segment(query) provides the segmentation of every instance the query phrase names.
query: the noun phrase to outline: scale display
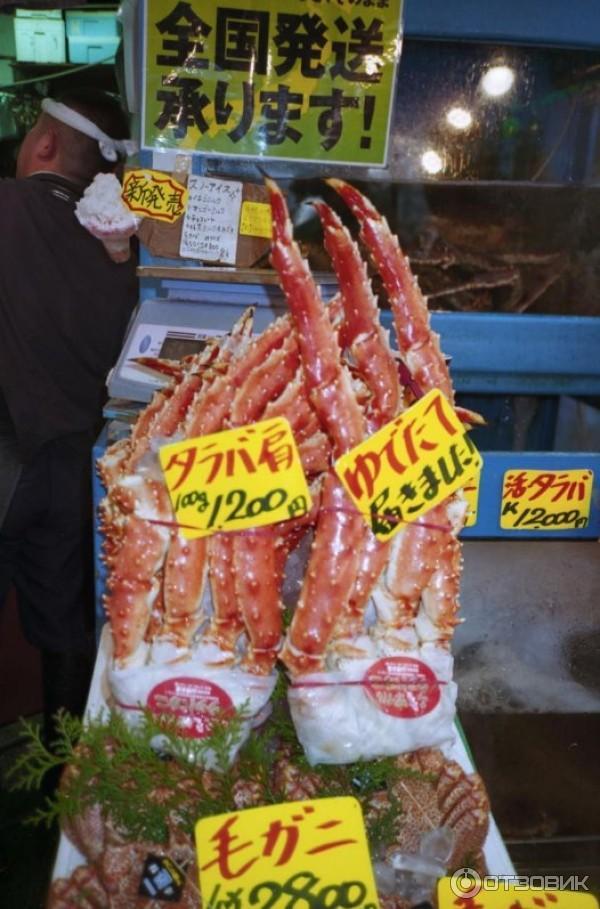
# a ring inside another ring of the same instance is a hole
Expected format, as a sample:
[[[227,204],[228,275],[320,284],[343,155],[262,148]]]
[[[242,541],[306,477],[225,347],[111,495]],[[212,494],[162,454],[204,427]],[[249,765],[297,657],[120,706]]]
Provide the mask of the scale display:
[[[122,380],[136,382],[154,388],[166,384],[168,377],[160,374],[137,362],[137,357],[154,357],[169,360],[178,360],[183,357],[201,352],[204,348],[209,337],[221,335],[222,331],[211,329],[193,329],[186,327],[150,324],[142,322],[136,325],[130,340],[125,349],[125,358],[119,372]]]

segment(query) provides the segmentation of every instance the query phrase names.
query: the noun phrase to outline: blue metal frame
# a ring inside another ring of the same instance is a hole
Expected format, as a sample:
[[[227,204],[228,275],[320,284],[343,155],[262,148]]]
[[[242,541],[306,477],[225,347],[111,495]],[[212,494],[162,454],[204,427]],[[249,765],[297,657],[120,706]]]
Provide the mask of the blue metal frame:
[[[452,358],[452,374],[456,389],[462,393],[600,396],[600,318],[579,316],[556,316],[517,314],[433,313],[431,318],[432,327],[441,335],[443,351]],[[276,285],[234,284],[185,280],[142,279],[142,299],[165,304],[170,297],[174,305],[182,298],[199,304],[198,317],[201,321],[203,307],[210,307],[212,327],[222,305],[224,331],[230,328],[236,312],[240,313],[247,303],[272,309],[272,317],[285,310],[281,293]],[[383,326],[391,327],[390,312],[382,312]],[[326,298],[336,286],[332,283],[323,289]]]
[[[441,334],[443,352],[452,357],[452,371],[455,387],[462,392],[553,395],[562,394],[591,396],[600,394],[600,318],[591,317],[460,313],[433,313],[431,321],[433,328]]]
[[[600,43],[600,6],[588,0],[571,0],[568,4],[563,0],[546,0],[542,2],[523,2],[519,0],[459,0],[425,0],[405,0],[404,19],[404,32],[407,37],[459,40],[489,41],[577,47],[598,47]]]

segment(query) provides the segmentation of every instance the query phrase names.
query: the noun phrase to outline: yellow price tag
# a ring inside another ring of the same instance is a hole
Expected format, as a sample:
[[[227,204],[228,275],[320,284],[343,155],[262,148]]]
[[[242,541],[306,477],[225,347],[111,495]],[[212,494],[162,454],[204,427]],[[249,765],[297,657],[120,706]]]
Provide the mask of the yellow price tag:
[[[286,419],[279,417],[242,427],[163,446],[158,452],[176,519],[185,537],[191,539],[212,534],[219,531],[230,531],[266,525],[302,516],[311,508],[311,499],[290,425]]]
[[[481,469],[482,459],[450,404],[439,390],[434,389],[368,439],[337,460],[335,470],[349,495],[368,522],[377,538],[389,539],[407,523],[417,520],[462,486]]]
[[[242,202],[240,222],[240,235],[266,238],[271,240],[272,232],[272,222],[271,209],[268,203],[249,201]]]
[[[438,909],[598,909],[598,900],[590,893],[586,891],[588,877],[550,875],[520,876],[481,876],[471,868],[462,868],[451,877],[444,877],[439,880],[437,888]],[[582,890],[559,889],[582,885]]]
[[[543,470],[527,470],[511,469],[504,473],[500,517],[501,529],[556,531],[583,528],[589,523],[594,475],[592,469],[568,470],[553,469]]]
[[[463,487],[463,493],[467,503],[467,512],[464,526],[467,527],[475,526],[477,522],[478,510],[478,503],[480,487],[481,471],[479,471],[467,481]]]
[[[186,211],[188,196],[188,190],[184,185],[175,180],[169,175],[158,171],[138,169],[127,172],[125,176],[122,189],[122,198],[125,205],[134,212],[152,218],[167,222],[174,222]]]
[[[208,909],[230,906],[243,907],[253,906],[280,909],[291,906],[329,906],[338,909],[375,909],[379,907],[360,803],[352,797],[336,797],[270,805],[202,819],[196,823],[195,833],[202,903]]]

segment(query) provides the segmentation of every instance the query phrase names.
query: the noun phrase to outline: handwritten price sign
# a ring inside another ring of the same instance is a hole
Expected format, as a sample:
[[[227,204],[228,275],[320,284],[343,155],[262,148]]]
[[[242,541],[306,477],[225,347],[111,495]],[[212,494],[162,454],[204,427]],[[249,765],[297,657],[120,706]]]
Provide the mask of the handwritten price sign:
[[[270,204],[247,200],[242,203],[240,222],[240,235],[247,236],[253,236],[267,239],[271,239],[272,231],[272,220]]]
[[[310,509],[312,502],[289,421],[279,417],[250,425],[164,446],[158,452],[176,519],[185,537],[191,539],[212,534],[219,531],[230,531],[266,525],[302,516]]]
[[[184,212],[187,206],[188,190],[184,186],[167,174],[151,170],[131,170],[125,176],[122,191],[122,198],[125,205],[132,211],[147,217],[171,223],[176,221]]]
[[[554,531],[586,527],[589,522],[593,482],[593,471],[589,469],[575,470],[510,470],[504,473],[501,508],[500,525],[502,529],[510,529]]]
[[[439,390],[432,390],[404,413],[336,461],[335,470],[356,506],[366,517],[375,535],[381,539],[388,539],[401,529],[404,524],[416,520],[461,487],[481,469],[482,459],[448,401]]]
[[[285,909],[294,906],[317,908],[334,907],[338,909],[379,909],[360,803],[352,797],[338,797],[271,805],[203,819],[197,822],[195,832],[202,901],[206,909],[226,909],[251,906],[257,909]]]

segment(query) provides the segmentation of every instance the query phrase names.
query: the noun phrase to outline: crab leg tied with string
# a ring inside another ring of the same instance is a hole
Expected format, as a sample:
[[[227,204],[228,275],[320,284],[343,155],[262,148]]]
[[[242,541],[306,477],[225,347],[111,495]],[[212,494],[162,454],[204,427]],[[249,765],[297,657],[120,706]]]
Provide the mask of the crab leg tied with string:
[[[290,704],[298,733],[310,762],[341,762],[406,751],[451,740],[455,690],[452,680],[452,660],[445,647],[457,608],[454,555],[457,543],[448,523],[448,505],[433,510],[418,524],[404,526],[392,544],[377,541],[361,515],[362,528],[347,519],[355,517],[345,496],[331,497],[326,493],[338,482],[329,473],[303,587],[281,656],[291,675]],[[378,321],[378,309],[358,250],[336,216],[320,202],[317,207],[340,287],[344,317],[335,336],[317,290],[293,240],[283,196],[269,180],[274,227],[272,258],[294,318],[309,397],[331,439],[336,458],[404,410],[404,395],[393,354]],[[419,355],[407,359],[418,366],[420,381],[439,381],[447,391],[450,386],[445,362],[428,327],[428,311],[417,310]],[[419,637],[417,627],[427,603],[429,610],[426,632],[433,627],[433,634]],[[342,362],[342,347],[350,360],[354,382]]]
[[[159,690],[162,704],[172,696],[179,704],[183,690],[193,703],[201,702],[206,685],[216,686],[223,703],[247,704],[250,715],[259,714],[268,701],[275,679],[272,671],[283,638],[280,590],[286,558],[313,521],[316,505],[307,515],[267,528],[188,539],[173,519],[163,479],[157,470],[157,448],[164,442],[198,438],[223,429],[241,427],[266,415],[286,416],[297,431],[300,457],[306,474],[317,477],[329,465],[330,445],[306,397],[300,366],[298,345],[289,316],[279,319],[252,341],[249,315],[211,355],[207,370],[204,359],[179,370],[170,368],[174,385],[158,394],[139,419],[130,440],[110,448],[99,465],[109,491],[104,504],[107,563],[110,571],[107,600],[116,661],[108,676],[115,701],[129,718],[139,703],[149,703]],[[146,488],[161,496],[161,507],[138,514]],[[127,594],[132,584],[132,566],[137,597],[133,605]],[[150,549],[147,541],[156,538],[161,545]]]
[[[293,239],[290,220],[284,198],[276,184],[269,180],[267,184],[273,216],[273,241],[271,255],[295,322],[308,396],[331,440],[334,455],[340,455],[363,440],[366,428],[364,417],[356,400],[349,373],[341,364],[339,346],[327,312],[311,274]],[[369,530],[351,502],[335,474],[330,471],[326,476],[313,544],[300,596],[283,649],[282,660],[293,673],[322,668],[327,645],[339,615],[349,597],[358,571],[360,553]]]
[[[459,493],[400,528],[391,541],[378,539],[345,491],[332,463],[396,418],[423,393],[437,387],[453,402],[449,373],[423,299],[394,236],[369,201],[342,181],[330,181],[358,218],[364,243],[381,275],[393,314],[400,352],[392,351],[378,317],[378,305],[360,252],[338,217],[324,203],[315,203],[341,292],[327,307],[295,243],[284,198],[276,183],[267,181],[273,216],[272,258],[291,311],[252,340],[249,316],[240,320],[230,336],[183,364],[145,363],[171,376],[171,385],[157,394],[136,425],[130,440],[110,447],[99,466],[109,491],[101,509],[107,534],[105,557],[110,573],[107,600],[119,683],[140,668],[148,674],[148,686],[181,670],[221,686],[238,706],[255,686],[254,713],[267,703],[278,656],[291,674],[290,705],[298,733],[310,761],[344,762],[439,745],[451,738],[455,691],[449,645],[457,617],[461,549],[456,536],[464,516],[464,503]],[[165,441],[183,442],[281,415],[290,422],[314,503],[309,513],[278,524],[190,539],[174,521],[156,451]],[[288,632],[283,636],[281,592],[284,579],[290,593],[293,573],[289,555],[309,528],[314,528],[311,548]],[[143,703],[142,691],[134,687],[121,701]],[[476,416],[465,412],[460,419],[472,423]]]
[[[458,601],[462,560],[457,534],[463,526],[466,513],[466,500],[459,493],[428,513],[423,522],[433,530],[423,527],[421,533],[409,534],[404,531],[396,537],[387,575],[387,586],[399,609],[387,622],[394,628],[405,628],[416,621],[416,630],[422,640],[438,641],[444,646],[448,646],[457,623]],[[422,393],[438,388],[450,402],[454,402],[454,393],[447,363],[440,349],[439,336],[430,329],[430,317],[426,302],[395,235],[391,233],[386,221],[363,194],[344,181],[332,179],[327,182],[340,194],[358,220],[361,237],[382,279],[390,303],[399,349],[412,378]],[[478,421],[477,415],[468,414],[467,419]]]

